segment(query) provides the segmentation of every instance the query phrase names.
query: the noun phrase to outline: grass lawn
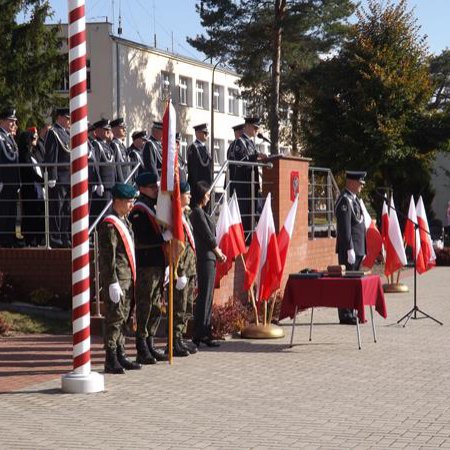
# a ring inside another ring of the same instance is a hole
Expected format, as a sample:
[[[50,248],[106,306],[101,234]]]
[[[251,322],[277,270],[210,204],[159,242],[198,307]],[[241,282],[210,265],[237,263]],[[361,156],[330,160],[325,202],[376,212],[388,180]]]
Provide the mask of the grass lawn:
[[[4,321],[6,324],[6,328],[8,328],[7,335],[19,333],[22,334],[64,334],[71,333],[72,329],[71,320],[50,318],[38,315],[32,315],[14,312],[4,311],[0,311],[0,322]],[[0,325],[0,335],[1,333],[1,327]]]

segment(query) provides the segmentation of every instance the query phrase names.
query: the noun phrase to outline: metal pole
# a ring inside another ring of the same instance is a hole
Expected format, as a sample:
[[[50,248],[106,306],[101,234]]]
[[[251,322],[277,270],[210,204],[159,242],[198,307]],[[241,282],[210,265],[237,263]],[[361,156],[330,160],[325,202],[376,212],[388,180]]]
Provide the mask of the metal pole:
[[[101,317],[100,298],[100,291],[99,268],[99,264],[98,259],[99,251],[98,232],[96,228],[94,231],[94,267],[95,283],[96,313],[96,317]]]
[[[44,172],[44,215],[45,237],[45,245],[48,250],[50,247],[49,224],[49,199],[48,178],[48,174],[47,167],[45,167]]]
[[[255,197],[255,185],[254,187],[255,181],[254,168],[252,168],[251,171],[251,228],[250,232],[254,230],[255,226],[255,201],[254,203]]]
[[[312,219],[311,230],[312,237],[314,240],[315,236],[315,173],[314,171],[312,172],[311,181],[312,181],[311,186],[311,215]]]

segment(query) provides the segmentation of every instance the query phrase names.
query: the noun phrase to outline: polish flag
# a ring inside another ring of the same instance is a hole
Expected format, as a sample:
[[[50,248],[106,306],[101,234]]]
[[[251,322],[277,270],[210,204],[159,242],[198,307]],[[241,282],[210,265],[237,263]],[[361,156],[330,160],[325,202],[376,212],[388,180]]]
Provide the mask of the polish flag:
[[[218,245],[227,258],[226,262],[222,263],[217,263],[216,270],[215,287],[219,288],[221,278],[228,273],[232,266],[232,261],[240,254],[240,250],[234,236],[232,226],[232,220],[228,204],[225,200],[222,205],[216,227],[216,237]]]
[[[271,295],[277,288],[279,284],[279,278],[281,271],[281,265],[276,233],[273,218],[271,206],[271,196],[270,192],[267,196],[264,207],[257,226],[253,234],[252,241],[246,256],[246,271],[244,284],[244,288],[248,291],[252,286],[254,282],[257,287],[256,297],[257,301],[263,300],[268,301]]]
[[[402,237],[397,215],[395,209],[393,198],[391,196],[389,216],[388,234],[386,238],[385,249],[386,253],[385,262],[385,275],[388,276],[407,264],[407,261]]]
[[[285,220],[284,224],[277,237],[277,239],[279,250],[281,266],[281,270],[278,281],[279,281],[277,288],[280,287],[286,261],[288,251],[295,223],[296,216],[297,212],[298,202],[298,194],[297,194],[294,202]]]
[[[416,206],[417,216],[419,227],[421,250],[423,257],[423,261],[427,271],[436,265],[436,255],[433,248],[431,236],[429,230],[429,226],[424,205],[423,201],[421,196],[420,196]]]
[[[382,213],[381,222],[381,232],[382,242],[383,248],[382,246],[383,256],[385,260],[386,258],[386,252],[388,239],[389,227],[389,213],[386,201],[387,200],[383,201]]]
[[[364,219],[366,231],[366,256],[362,262],[362,266],[372,268],[374,264],[376,259],[380,253],[382,248],[382,237],[376,225],[376,221],[372,219],[366,208],[364,203],[362,199],[359,199]]]
[[[413,225],[418,223],[416,209],[413,196],[411,195],[410,203],[408,213],[408,218],[405,225],[404,235],[404,239],[407,246],[411,247],[413,253],[417,271],[420,274],[424,273],[427,269],[424,263],[423,255],[421,249],[421,245],[419,229]]]
[[[231,219],[232,234],[239,249],[239,254],[245,254],[246,252],[245,238],[244,233],[238,200],[235,192],[234,192],[229,202],[229,208]]]

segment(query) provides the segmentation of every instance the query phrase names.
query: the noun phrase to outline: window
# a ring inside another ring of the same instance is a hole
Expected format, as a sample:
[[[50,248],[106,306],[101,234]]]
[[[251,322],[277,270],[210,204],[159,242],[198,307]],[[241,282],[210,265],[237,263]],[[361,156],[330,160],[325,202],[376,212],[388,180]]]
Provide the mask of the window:
[[[235,89],[228,89],[228,113],[234,115],[239,115],[239,108],[238,91]]]
[[[214,139],[214,160],[215,164],[223,165],[221,164],[223,164],[225,160],[224,147],[224,141],[220,139]]]
[[[180,104],[184,105],[188,105],[188,82],[187,78],[183,77],[180,76],[179,81],[179,98]]]
[[[196,106],[197,108],[206,109],[206,94],[205,83],[201,81],[197,81],[196,84]]]
[[[242,104],[242,109],[243,109],[242,113],[243,117],[249,117],[248,102],[247,100],[243,99]]]
[[[170,75],[168,72],[161,72],[161,79],[160,94],[162,99],[165,99],[170,93],[171,84]]]
[[[214,95],[213,103],[214,111],[220,112],[219,111],[219,107],[220,101],[219,103],[220,95],[220,87],[218,86],[214,86],[214,90],[213,97]]]
[[[183,135],[181,137],[180,148],[180,152],[184,161],[187,162],[187,155],[188,141],[187,136]]]

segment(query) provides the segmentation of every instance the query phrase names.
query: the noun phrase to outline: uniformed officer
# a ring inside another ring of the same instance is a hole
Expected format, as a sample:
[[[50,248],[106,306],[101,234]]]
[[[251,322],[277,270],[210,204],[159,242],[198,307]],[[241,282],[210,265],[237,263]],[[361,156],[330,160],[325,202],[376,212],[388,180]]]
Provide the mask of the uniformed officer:
[[[191,198],[190,187],[186,181],[180,182],[181,205],[183,212],[183,226],[185,238],[185,248],[180,256],[177,268],[177,277],[174,292],[174,356],[186,356],[197,352],[197,346],[191,342],[183,339],[186,333],[189,321],[193,318],[193,310],[195,295],[197,277],[195,244],[192,226],[188,217],[190,209],[189,206]]]
[[[13,137],[17,120],[15,107],[8,107],[0,111],[0,246],[5,247],[12,247],[18,245],[15,234],[15,226],[17,210],[17,193],[20,187],[20,170],[17,165],[19,160],[18,148]]]
[[[110,122],[113,135],[111,146],[113,149],[115,158],[116,166],[116,178],[118,182],[125,182],[126,178],[127,178],[131,171],[131,166],[127,164],[130,162],[129,159],[127,149],[124,143],[126,135],[126,126],[123,118],[120,117]]]
[[[252,220],[251,216],[252,210],[252,193],[251,176],[253,171],[254,175],[253,194],[255,201],[255,213],[257,210],[257,200],[260,194],[259,175],[258,167],[239,166],[235,166],[234,171],[231,178],[230,195],[235,191],[237,196],[242,217],[243,227],[245,232],[252,231]],[[254,141],[256,135],[259,128],[260,120],[258,117],[246,117],[244,126],[241,136],[235,140],[232,153],[229,158],[236,161],[255,162],[262,156],[257,151]]]
[[[362,261],[366,252],[366,232],[364,218],[360,201],[358,197],[365,183],[366,172],[354,171],[346,171],[346,186],[340,195],[335,206],[335,210],[337,225],[337,233],[336,250],[339,264],[345,265],[347,270],[359,270]],[[352,309],[340,308],[338,309],[340,324],[356,324],[356,317]]]
[[[242,135],[244,128],[245,124],[243,123],[232,127],[234,134],[234,140],[230,144],[227,150],[227,160],[232,161],[236,161],[234,150],[237,140],[239,140]],[[230,164],[228,171],[228,180],[230,183],[230,191],[231,196],[234,191],[235,187],[232,182],[235,178],[235,171],[236,167],[234,164]],[[225,183],[225,188],[227,187]],[[224,182],[227,183],[227,180]]]
[[[194,126],[196,139],[188,148],[187,153],[188,181],[191,186],[195,186],[197,182],[204,181],[211,186],[212,182],[212,174],[213,162],[210,154],[207,149],[205,144],[209,133],[207,123]]]
[[[179,180],[181,182],[179,183],[187,181],[187,163],[183,157],[183,156],[180,150],[181,136],[181,135],[178,131],[176,134],[176,148],[178,155]]]
[[[127,218],[137,195],[136,189],[129,184],[118,183],[112,187],[113,206],[111,214],[105,217],[99,226],[99,256],[100,278],[103,289],[106,308],[105,317],[105,331],[104,340],[106,352],[105,365],[105,373],[122,374],[127,370],[141,369],[141,365],[128,359],[125,352],[125,336],[124,332],[130,311],[131,300],[134,295],[134,287],[136,275],[133,232],[131,225]]]
[[[163,126],[162,122],[154,121],[152,127],[151,135],[148,141],[145,145],[143,151],[143,159],[144,167],[143,171],[153,173],[159,176],[160,178],[162,166],[162,140]]]
[[[129,160],[131,163],[133,169],[136,165],[140,165],[140,171],[144,171],[143,153],[144,145],[148,142],[147,133],[145,130],[139,130],[132,133],[132,144],[127,150]],[[136,178],[137,174],[133,177]]]
[[[112,196],[111,192],[116,180],[116,170],[114,152],[110,145],[112,138],[112,133],[109,119],[102,119],[92,124],[95,131],[96,138],[93,142],[95,157],[98,167],[99,177],[102,182],[95,186],[95,191],[92,196],[92,205],[91,209],[93,217],[98,217]]]
[[[57,108],[55,111],[55,120],[53,126],[47,133],[45,144],[45,163],[54,165],[48,165],[49,208],[50,212],[49,222],[50,224],[50,245],[53,247],[71,247],[70,234],[71,219],[70,198],[70,160],[71,156],[70,141],[70,113],[69,108]]]
[[[172,238],[172,234],[169,230],[163,231],[156,219],[156,212],[155,207],[158,195],[158,178],[156,174],[148,172],[142,172],[136,179],[140,194],[130,214],[130,218],[135,233],[137,277],[136,288],[136,316],[137,328],[136,335],[137,361],[143,364],[153,364],[157,361],[166,361],[168,358],[163,351],[155,347],[154,339],[161,320],[162,293],[165,274],[166,261],[164,249],[164,244]]]

